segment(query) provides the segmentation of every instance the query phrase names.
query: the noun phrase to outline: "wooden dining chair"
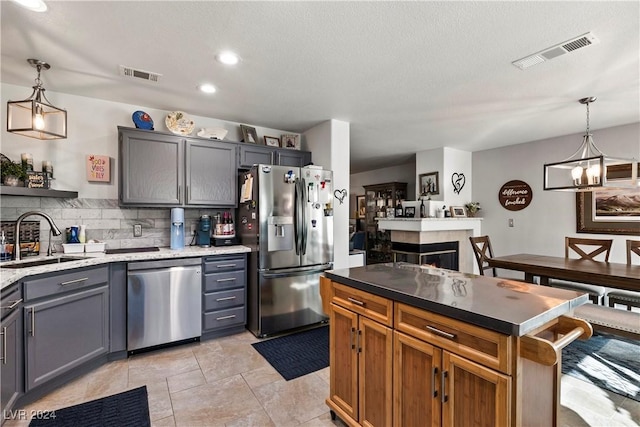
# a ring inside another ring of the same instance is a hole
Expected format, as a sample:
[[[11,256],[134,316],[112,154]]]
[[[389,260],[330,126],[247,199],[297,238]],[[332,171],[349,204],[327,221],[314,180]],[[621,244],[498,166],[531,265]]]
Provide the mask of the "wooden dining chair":
[[[640,292],[610,288],[607,294],[608,298],[608,305],[613,308],[615,304],[624,305],[628,311],[632,311],[632,307],[636,307],[640,308]],[[640,259],[640,240],[631,240],[626,240],[627,258],[627,265],[632,265],[632,259],[635,253]]]
[[[598,239],[569,237],[565,237],[565,258],[571,258],[575,254],[581,259],[597,262],[608,262],[613,239]],[[549,279],[549,285],[553,287],[577,291],[587,292],[591,301],[595,304],[599,304],[606,305],[608,301],[608,289],[604,286],[583,283],[557,279]]]
[[[489,236],[485,235],[486,236],[469,237],[473,250],[477,264],[479,269],[480,275],[485,275],[485,270],[491,270],[493,276],[496,277],[496,268],[489,266],[487,260],[493,257],[493,253]]]

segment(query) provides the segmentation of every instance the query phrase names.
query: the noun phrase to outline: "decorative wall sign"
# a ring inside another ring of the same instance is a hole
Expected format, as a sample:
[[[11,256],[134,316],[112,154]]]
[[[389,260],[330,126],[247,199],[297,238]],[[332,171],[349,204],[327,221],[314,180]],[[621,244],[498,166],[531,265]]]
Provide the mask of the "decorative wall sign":
[[[29,188],[47,188],[47,180],[46,175],[42,172],[28,171],[27,173],[26,186]]]
[[[85,158],[87,159],[86,170],[87,181],[102,182],[110,182],[110,160],[109,156],[98,155],[94,155],[90,154]]]
[[[334,191],[334,195],[338,200],[341,203],[339,204],[343,204],[343,202],[347,195],[347,190],[345,189],[341,189],[343,190],[336,190]]]
[[[461,191],[464,186],[466,181],[465,177],[463,173],[453,173],[451,179],[454,189],[455,194],[460,194]]]
[[[524,209],[531,203],[533,195],[531,187],[526,182],[518,180],[513,180],[506,183],[500,188],[498,196],[501,206],[510,211],[518,211]]]

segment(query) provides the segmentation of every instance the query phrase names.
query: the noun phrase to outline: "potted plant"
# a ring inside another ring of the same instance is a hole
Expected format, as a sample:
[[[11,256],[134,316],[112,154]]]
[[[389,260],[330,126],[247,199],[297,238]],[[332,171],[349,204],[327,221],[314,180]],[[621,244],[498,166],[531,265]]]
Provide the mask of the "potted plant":
[[[480,210],[481,210],[480,203],[478,202],[470,202],[465,205],[465,207],[467,212],[467,216],[470,217],[475,217],[476,213]]]
[[[10,186],[17,186],[19,183],[19,181],[24,181],[26,178],[26,174],[21,164],[9,161],[5,161],[0,164],[0,173],[2,180],[2,184]]]

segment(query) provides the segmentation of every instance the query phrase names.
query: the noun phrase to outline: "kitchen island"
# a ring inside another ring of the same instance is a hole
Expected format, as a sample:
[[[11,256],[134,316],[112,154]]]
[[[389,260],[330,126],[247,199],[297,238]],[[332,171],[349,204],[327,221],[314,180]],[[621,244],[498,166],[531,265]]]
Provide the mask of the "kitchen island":
[[[333,413],[350,425],[394,425],[399,426],[480,425],[485,426],[556,425],[559,403],[562,348],[577,338],[588,339],[593,331],[588,323],[571,317],[572,309],[588,301],[586,294],[543,287],[511,280],[500,279],[405,263],[396,263],[327,271],[321,283],[323,308],[330,317],[330,394],[326,402]]]

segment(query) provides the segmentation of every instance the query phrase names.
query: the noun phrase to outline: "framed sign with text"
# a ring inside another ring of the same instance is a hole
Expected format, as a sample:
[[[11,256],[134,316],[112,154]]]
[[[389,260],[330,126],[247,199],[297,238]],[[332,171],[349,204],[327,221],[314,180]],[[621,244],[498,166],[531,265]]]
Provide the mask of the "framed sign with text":
[[[533,195],[532,189],[526,182],[518,180],[513,180],[506,183],[500,188],[498,196],[501,206],[510,211],[518,211],[526,208],[531,203]]]

